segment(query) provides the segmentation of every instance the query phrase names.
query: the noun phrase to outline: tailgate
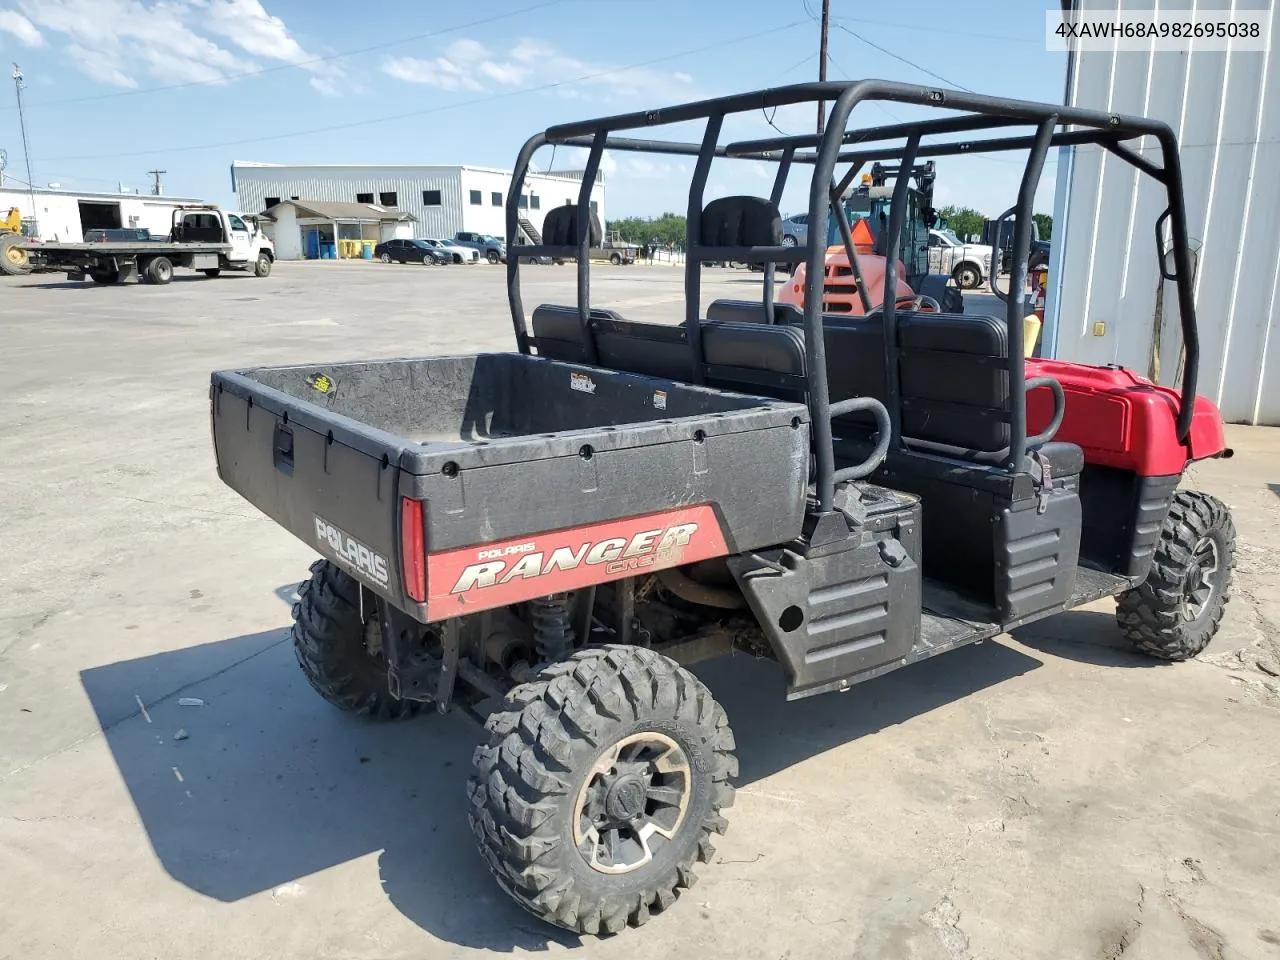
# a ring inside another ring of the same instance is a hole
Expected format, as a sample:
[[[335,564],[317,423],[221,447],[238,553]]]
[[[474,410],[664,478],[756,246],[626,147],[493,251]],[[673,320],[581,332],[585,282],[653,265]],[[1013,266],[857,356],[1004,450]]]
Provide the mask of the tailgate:
[[[305,404],[235,373],[216,373],[211,388],[212,433],[219,476],[230,487],[286,529],[355,576],[370,589],[401,607],[406,606],[398,554],[398,462],[403,444],[398,439]]]

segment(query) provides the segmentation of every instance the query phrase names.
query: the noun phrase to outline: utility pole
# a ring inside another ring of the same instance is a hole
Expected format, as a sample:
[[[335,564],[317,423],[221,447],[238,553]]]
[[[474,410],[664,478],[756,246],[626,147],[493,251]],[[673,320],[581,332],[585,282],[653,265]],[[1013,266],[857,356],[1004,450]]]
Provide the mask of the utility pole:
[[[167,173],[167,170],[152,170],[147,173],[152,176],[154,181],[153,185],[152,194],[156,196],[162,195],[162,187],[161,176]]]
[[[34,186],[27,135],[25,127],[25,120],[23,98],[23,92],[25,85],[23,74],[20,67],[17,63],[13,63],[12,77],[14,81],[20,122],[20,129],[23,145],[28,187],[34,231],[38,234],[36,229],[38,217],[34,192]]]
[[[830,0],[822,0],[820,52],[819,75],[819,82],[826,82],[827,78],[828,47]],[[817,107],[817,132],[820,137],[824,131],[825,117],[825,101],[819,100]]]

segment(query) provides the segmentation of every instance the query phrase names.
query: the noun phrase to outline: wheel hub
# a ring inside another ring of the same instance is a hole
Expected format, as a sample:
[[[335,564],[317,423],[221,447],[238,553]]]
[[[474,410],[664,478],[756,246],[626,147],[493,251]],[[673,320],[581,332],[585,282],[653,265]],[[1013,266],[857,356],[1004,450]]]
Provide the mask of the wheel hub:
[[[587,773],[576,800],[573,820],[575,845],[587,864],[600,873],[619,874],[631,872],[650,862],[665,843],[674,837],[685,819],[692,785],[690,762],[681,747],[672,739],[660,733],[639,733],[625,737],[606,750]]]
[[[1199,618],[1208,606],[1216,590],[1215,577],[1221,564],[1217,542],[1212,538],[1207,536],[1200,539],[1193,550],[1191,562],[1184,582],[1183,597],[1183,615],[1189,622]]]

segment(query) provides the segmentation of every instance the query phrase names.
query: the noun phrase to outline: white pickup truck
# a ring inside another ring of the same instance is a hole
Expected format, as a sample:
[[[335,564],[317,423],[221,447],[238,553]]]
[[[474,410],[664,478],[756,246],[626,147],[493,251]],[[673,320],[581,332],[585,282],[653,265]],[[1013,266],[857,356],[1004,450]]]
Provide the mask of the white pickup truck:
[[[974,289],[982,285],[990,273],[993,251],[991,246],[963,242],[949,229],[935,227],[928,232],[929,273],[949,274],[960,289]]]
[[[225,269],[250,271],[260,278],[270,274],[275,257],[273,242],[262,233],[253,219],[209,205],[187,205],[174,209],[170,236],[164,240],[111,241],[79,243],[46,243],[25,239],[22,244],[29,257],[31,267],[62,271],[72,280],[90,279],[99,284],[119,284],[135,277],[144,283],[169,284],[176,266],[199,270],[209,277],[216,277]]]

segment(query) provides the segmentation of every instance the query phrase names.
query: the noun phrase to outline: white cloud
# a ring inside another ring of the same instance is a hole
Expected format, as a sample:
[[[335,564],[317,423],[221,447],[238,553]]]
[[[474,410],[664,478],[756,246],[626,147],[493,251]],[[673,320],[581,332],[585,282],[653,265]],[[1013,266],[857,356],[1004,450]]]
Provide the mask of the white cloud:
[[[0,28],[15,32],[13,16],[22,19],[36,36],[59,37],[63,43],[62,52],[86,75],[107,85],[134,89],[144,77],[160,83],[221,82],[262,68],[267,63],[300,63],[314,59],[278,16],[270,15],[259,0],[16,0],[23,14],[0,13]],[[329,77],[311,85],[317,90],[338,92],[333,80],[340,69],[327,64],[322,68]],[[319,75],[320,65],[309,65],[307,69]]]
[[[0,32],[10,33],[26,47],[38,47],[43,45],[45,39],[33,23],[23,15],[15,11],[7,10],[0,10]]]
[[[593,94],[605,100],[644,98],[662,101],[689,99],[696,96],[692,78],[686,73],[670,73],[642,68],[614,68],[605,64],[587,62],[566,54],[546,41],[524,37],[503,54],[496,54],[477,41],[469,39],[456,40],[435,58],[392,57],[381,66],[384,73],[401,80],[433,86],[448,91],[504,90],[514,87],[546,87],[554,85],[561,96],[573,99]]]

